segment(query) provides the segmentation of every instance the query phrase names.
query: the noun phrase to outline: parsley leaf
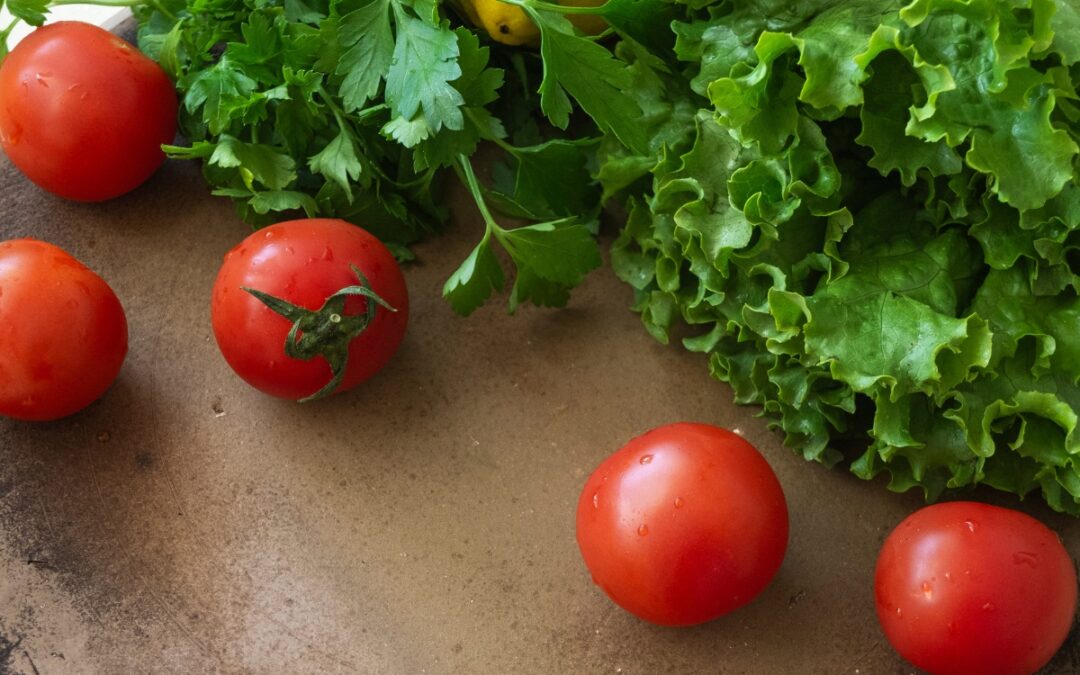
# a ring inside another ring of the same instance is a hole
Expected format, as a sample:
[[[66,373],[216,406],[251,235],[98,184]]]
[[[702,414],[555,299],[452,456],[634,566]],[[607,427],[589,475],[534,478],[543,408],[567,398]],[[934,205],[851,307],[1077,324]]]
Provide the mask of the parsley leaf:
[[[255,91],[257,83],[241,69],[234,66],[227,56],[223,56],[215,65],[199,72],[192,78],[183,101],[186,108],[190,113],[202,108],[201,117],[212,134],[219,134],[227,129],[232,120],[231,107],[245,100]]]
[[[630,149],[643,152],[647,151],[647,139],[640,121],[642,113],[635,100],[626,93],[634,82],[628,65],[616,58],[608,49],[593,41],[574,34],[572,24],[562,16],[534,8],[525,0],[522,6],[540,29],[544,76],[540,86],[542,109],[554,125],[564,129],[568,126],[571,107],[567,93],[572,96],[601,130],[611,133]]]
[[[461,155],[458,165],[486,226],[484,236],[469,258],[457,269],[444,286],[443,293],[459,313],[467,315],[481,305],[494,291],[502,289],[504,278],[503,271],[491,248],[491,239],[496,240],[506,251],[518,271],[509,302],[509,311],[513,312],[526,299],[543,306],[564,306],[569,298],[569,288],[580,283],[588,272],[600,265],[601,260],[596,240],[586,226],[571,218],[508,229],[499,225],[488,210],[480,185],[467,158]]]
[[[457,35],[449,29],[446,23],[434,25],[413,17],[395,6],[397,36],[391,64],[386,74],[385,96],[394,116],[411,121],[418,111],[422,111],[425,120],[435,133],[444,127],[461,130],[464,122],[460,107],[464,102],[462,95],[449,83],[463,74],[457,60],[459,53]]]
[[[509,215],[534,219],[555,219],[572,216],[593,217],[599,206],[600,191],[590,174],[589,162],[598,140],[586,138],[578,141],[554,140],[535,146],[522,147],[502,146],[509,154],[509,162],[493,165],[494,189],[491,197],[500,210]]]
[[[519,268],[527,268],[538,277],[544,280],[569,287],[579,284],[588,272],[600,265],[601,259],[596,241],[586,227],[572,218],[496,231],[498,238]]]
[[[319,173],[338,184],[347,195],[350,202],[353,198],[351,182],[358,179],[362,169],[362,165],[357,155],[353,138],[347,130],[343,128],[335,138],[320,151],[309,159],[308,166],[312,172]]]
[[[274,190],[286,187],[296,178],[295,163],[291,157],[270,146],[246,143],[227,135],[222,135],[208,160],[210,164],[225,168],[239,168],[250,174],[251,178]]]
[[[41,26],[45,21],[50,0],[7,0],[6,5],[9,12],[15,17],[33,26]]]
[[[345,75],[339,91],[345,105],[345,110],[350,112],[361,108],[378,93],[380,84],[393,57],[394,43],[390,20],[390,0],[372,0],[363,6],[341,17],[337,35],[339,43],[345,50],[341,55],[335,70],[338,75]]]
[[[429,127],[425,127],[426,136],[416,139],[416,143],[408,143],[396,136],[407,146],[415,145],[421,141],[414,157],[415,165],[418,171],[430,167],[451,167],[459,155],[470,155],[474,153],[480,141],[502,139],[506,134],[502,122],[484,107],[498,98],[498,90],[503,85],[504,72],[500,69],[488,68],[489,48],[480,46],[477,36],[466,28],[460,28],[456,31],[460,51],[459,64],[463,74],[451,83],[461,94],[464,100],[464,124],[457,130],[445,128],[439,133],[432,135]],[[396,127],[390,131],[401,134]]]
[[[493,291],[501,290],[505,281],[504,273],[490,246],[490,238],[485,236],[466,259],[447,280],[443,288],[443,296],[448,299],[455,312],[466,317],[481,306],[489,298]]]

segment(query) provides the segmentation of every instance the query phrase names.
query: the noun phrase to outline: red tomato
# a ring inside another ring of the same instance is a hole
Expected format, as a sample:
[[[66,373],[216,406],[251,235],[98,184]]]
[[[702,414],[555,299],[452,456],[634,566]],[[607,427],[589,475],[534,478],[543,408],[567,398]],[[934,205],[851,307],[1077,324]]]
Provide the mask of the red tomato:
[[[877,615],[887,638],[900,655],[915,665],[937,675],[969,674],[978,675],[1031,674],[1047,663],[1062,644],[1071,628],[1077,601],[1077,579],[1073,563],[1056,534],[1034,518],[1013,510],[972,502],[946,502],[923,508],[902,521],[885,541],[877,560],[875,586]]]
[[[577,539],[585,562],[596,583],[619,605],[643,619],[662,625],[690,625],[712,620],[750,602],[770,583],[784,559],[788,537],[788,515],[784,493],[770,466],[758,451],[740,436],[720,428],[703,424],[680,423],[662,426],[636,438],[605,460],[586,481],[577,509]]]
[[[63,198],[85,201],[99,201],[119,196],[142,184],[166,159],[160,145],[172,142],[176,131],[177,98],[172,84],[160,67],[125,41],[97,26],[76,22],[61,22],[36,29],[13,49],[0,66],[0,146],[15,165],[35,184]]]
[[[70,255],[54,245],[30,239],[0,241],[0,415],[26,420],[53,420],[73,414],[99,398],[115,380],[127,352],[127,323],[121,304],[106,282]]]
[[[332,391],[346,391],[371,377],[391,359],[404,337],[408,316],[408,298],[405,280],[390,251],[375,236],[345,221],[329,219],[305,219],[280,223],[257,231],[227,253],[214,286],[212,300],[212,323],[217,342],[227,362],[240,377],[259,390],[281,398],[300,399],[331,392],[322,390],[330,384],[334,373],[330,359],[310,352],[307,359],[287,355],[286,343],[295,320],[285,318],[246,289],[264,293],[313,313],[327,304],[324,324],[334,327],[321,345],[339,353],[346,366],[339,384]],[[335,310],[327,300],[341,289],[366,285],[393,310],[359,296],[339,297],[344,306]],[[301,326],[296,335],[302,339],[315,339],[315,328]],[[354,335],[337,330],[352,323],[361,330]],[[361,279],[351,265],[363,275]]]

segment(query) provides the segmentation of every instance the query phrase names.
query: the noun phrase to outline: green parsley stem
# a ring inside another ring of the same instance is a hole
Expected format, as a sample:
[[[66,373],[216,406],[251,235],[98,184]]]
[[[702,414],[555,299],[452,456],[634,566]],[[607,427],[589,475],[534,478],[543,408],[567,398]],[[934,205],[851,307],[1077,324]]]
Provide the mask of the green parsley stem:
[[[20,23],[20,19],[16,18],[11,21],[11,23],[2,31],[0,31],[0,41],[5,41],[10,35],[15,27]]]
[[[490,140],[493,142],[501,149],[512,155],[516,156],[517,152],[517,148],[500,138],[492,137]]]
[[[339,127],[342,126],[342,117],[346,114],[326,90],[324,86],[319,85],[317,91],[323,100],[324,104],[332,111],[339,125]]]
[[[498,233],[501,229],[490,212],[483,196],[482,189],[473,170],[470,160],[464,155],[458,155],[458,162],[464,181],[470,192],[487,227],[487,231],[485,234],[485,241],[490,233],[494,232]]]

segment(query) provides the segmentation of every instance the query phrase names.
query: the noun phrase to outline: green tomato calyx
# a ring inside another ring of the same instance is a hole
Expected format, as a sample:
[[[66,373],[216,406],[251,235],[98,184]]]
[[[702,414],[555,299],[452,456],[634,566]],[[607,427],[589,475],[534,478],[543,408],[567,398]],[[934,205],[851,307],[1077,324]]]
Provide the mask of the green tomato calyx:
[[[259,290],[246,287],[240,287],[255,297],[276,313],[293,323],[285,341],[284,349],[286,356],[306,361],[322,355],[331,368],[332,377],[328,383],[316,392],[298,401],[305,402],[323,398],[333,393],[343,381],[347,368],[350,343],[365,331],[375,317],[379,307],[392,312],[398,311],[373,290],[364,274],[355,265],[349,264],[360,284],[345,287],[331,294],[317,311],[313,311]],[[344,314],[346,300],[353,295],[368,298],[365,312],[354,315]]]

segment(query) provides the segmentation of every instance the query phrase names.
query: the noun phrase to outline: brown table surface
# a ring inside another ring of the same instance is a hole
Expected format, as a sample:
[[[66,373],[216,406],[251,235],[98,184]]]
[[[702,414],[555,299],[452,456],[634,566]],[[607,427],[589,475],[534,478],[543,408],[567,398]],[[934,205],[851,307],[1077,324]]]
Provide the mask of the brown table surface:
[[[306,405],[269,398],[237,379],[219,354],[209,326],[209,295],[223,253],[249,232],[226,201],[211,197],[194,163],[169,162],[142,189],[96,206],[64,202],[37,190],[0,157],[0,238],[37,237],[64,247],[108,280],[125,305],[132,342],[119,379],[102,399],[74,417],[43,425],[0,419],[0,674],[127,673],[908,673],[879,630],[873,607],[872,574],[878,547],[892,527],[922,502],[917,494],[896,495],[841,471],[808,464],[788,450],[752,409],[733,406],[729,388],[710,378],[703,357],[653,342],[629,308],[632,296],[607,266],[591,274],[564,311],[525,308],[507,317],[503,298],[465,320],[453,314],[439,289],[481,234],[478,219],[457,194],[457,217],[447,233],[416,247],[420,261],[405,267],[413,307],[409,334],[390,366],[358,390]],[[707,625],[681,630],[648,625],[614,606],[590,581],[573,537],[576,500],[587,475],[605,456],[650,427],[684,419],[737,428],[769,458],[786,492],[792,521],[788,555],[774,583],[751,605]],[[1080,523],[1031,500],[1020,505],[1059,531],[1073,556],[1080,557]],[[1080,642],[1074,636],[1046,672],[1080,672]]]

